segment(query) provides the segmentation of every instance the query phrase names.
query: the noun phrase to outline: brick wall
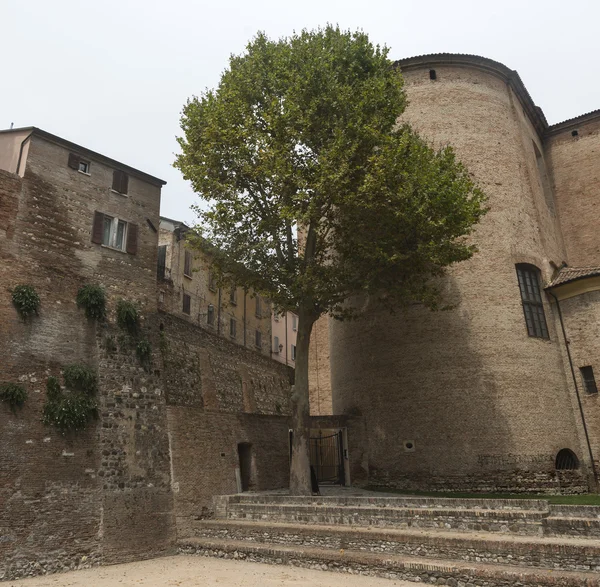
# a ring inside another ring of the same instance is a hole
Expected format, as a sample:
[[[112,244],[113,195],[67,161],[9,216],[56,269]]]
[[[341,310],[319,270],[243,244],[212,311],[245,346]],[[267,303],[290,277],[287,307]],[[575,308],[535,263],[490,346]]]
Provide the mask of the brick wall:
[[[311,335],[309,353],[309,389],[310,409],[311,415],[329,415],[333,413],[332,400],[330,356],[329,323],[330,318],[326,315],[320,318],[314,325]]]

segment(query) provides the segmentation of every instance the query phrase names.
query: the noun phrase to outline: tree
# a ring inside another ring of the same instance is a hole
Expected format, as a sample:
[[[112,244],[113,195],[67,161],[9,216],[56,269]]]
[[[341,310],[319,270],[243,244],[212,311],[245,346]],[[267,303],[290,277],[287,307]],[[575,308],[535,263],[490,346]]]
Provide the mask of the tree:
[[[274,41],[259,33],[248,45],[245,54],[232,57],[218,87],[188,101],[180,119],[184,136],[178,139],[182,151],[175,163],[207,205],[196,207],[201,222],[197,228],[199,242],[207,239],[215,245],[214,264],[224,278],[243,284],[270,299],[278,310],[292,310],[298,313],[295,383],[293,394],[293,439],[290,490],[292,494],[310,494],[308,362],[309,341],[314,322],[326,312],[339,320],[359,317],[364,298],[393,310],[408,303],[421,302],[434,309],[441,301],[434,283],[448,265],[470,258],[476,249],[468,237],[484,211],[484,197],[449,147],[435,151],[408,126],[396,123],[406,104],[402,75],[388,58],[388,49],[373,46],[363,32],[346,32],[332,26]]]

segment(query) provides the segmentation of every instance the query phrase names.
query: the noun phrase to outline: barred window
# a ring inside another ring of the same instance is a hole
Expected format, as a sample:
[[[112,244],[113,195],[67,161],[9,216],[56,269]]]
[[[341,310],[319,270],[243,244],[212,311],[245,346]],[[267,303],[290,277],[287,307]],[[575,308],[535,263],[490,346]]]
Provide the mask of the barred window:
[[[534,337],[548,339],[549,337],[544,311],[540,287],[539,269],[533,265],[525,264],[518,264],[516,267],[523,308],[528,333],[530,337]]]
[[[212,304],[208,306],[207,315],[207,324],[210,326],[214,326],[215,318],[214,306]]]
[[[585,366],[580,368],[581,375],[583,380],[585,391],[589,394],[597,394],[598,392],[594,374],[592,366]]]

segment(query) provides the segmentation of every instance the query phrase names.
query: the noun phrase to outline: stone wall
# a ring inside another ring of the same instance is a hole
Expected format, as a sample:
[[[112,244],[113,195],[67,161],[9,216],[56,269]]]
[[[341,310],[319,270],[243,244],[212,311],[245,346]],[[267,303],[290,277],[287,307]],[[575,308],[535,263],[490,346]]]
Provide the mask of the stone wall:
[[[331,380],[330,351],[329,326],[329,317],[325,314],[313,325],[313,329],[311,335],[309,353],[309,388],[310,414],[316,416],[333,414]]]
[[[472,236],[480,249],[473,259],[450,269],[442,284],[445,301],[455,308],[437,314],[416,306],[392,316],[371,306],[364,320],[353,323],[332,323],[330,329],[333,399],[333,413],[364,415],[370,442],[370,481],[402,487],[489,490],[579,490],[585,483],[585,472],[565,488],[554,474],[554,458],[561,448],[570,448],[589,466],[575,400],[569,387],[561,350],[562,339],[548,299],[543,300],[550,335],[548,340],[527,336],[515,267],[518,262],[537,265],[545,282],[565,258],[553,198],[542,178],[543,147],[517,96],[500,73],[469,65],[425,64],[404,70],[409,104],[404,118],[436,146],[450,144],[489,197],[490,210]],[[430,79],[429,68],[436,68],[436,81]]]

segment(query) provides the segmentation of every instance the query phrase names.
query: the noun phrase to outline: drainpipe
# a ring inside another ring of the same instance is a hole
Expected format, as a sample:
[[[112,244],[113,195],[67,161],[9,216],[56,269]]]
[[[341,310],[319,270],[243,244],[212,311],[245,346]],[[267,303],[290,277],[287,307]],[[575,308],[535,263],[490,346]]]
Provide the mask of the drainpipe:
[[[559,301],[556,295],[550,291],[548,292],[555,300],[561,326],[572,377],[576,393],[577,400],[583,426],[593,474],[597,489],[599,480],[597,471],[595,465],[591,444],[580,394],[570,349],[570,344],[567,336]]]
[[[217,334],[220,334],[221,328],[221,295],[222,289],[223,288],[219,287],[218,292],[218,306],[217,327]]]
[[[248,290],[244,289],[244,298],[243,319],[243,335],[244,347],[248,346],[247,345],[247,331],[246,327],[247,315],[247,291]]]

